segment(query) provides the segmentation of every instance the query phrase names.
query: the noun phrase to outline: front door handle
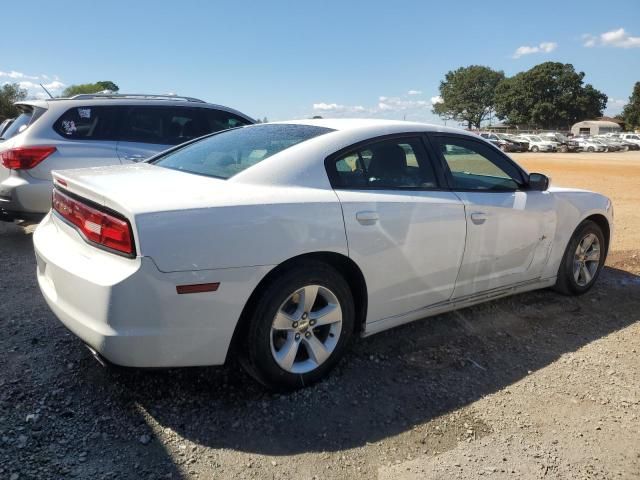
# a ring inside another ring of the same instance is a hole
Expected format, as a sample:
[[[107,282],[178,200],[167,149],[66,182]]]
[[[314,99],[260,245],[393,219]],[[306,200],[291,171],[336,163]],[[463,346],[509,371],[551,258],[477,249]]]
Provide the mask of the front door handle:
[[[475,212],[471,213],[471,219],[473,223],[479,225],[479,224],[483,224],[487,219],[487,214],[483,212]]]
[[[379,216],[377,212],[373,211],[362,211],[356,213],[356,218],[359,223],[363,225],[371,225],[375,224],[379,220]]]

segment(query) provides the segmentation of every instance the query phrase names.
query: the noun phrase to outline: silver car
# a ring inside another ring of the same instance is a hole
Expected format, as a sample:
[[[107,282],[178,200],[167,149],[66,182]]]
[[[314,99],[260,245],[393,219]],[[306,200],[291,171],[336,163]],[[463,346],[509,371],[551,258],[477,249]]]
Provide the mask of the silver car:
[[[38,220],[50,209],[52,186],[51,170],[139,162],[173,146],[213,132],[254,123],[253,119],[235,110],[188,97],[122,94],[118,95],[91,94],[62,99],[23,101],[16,104],[21,113],[0,138],[0,220]]]

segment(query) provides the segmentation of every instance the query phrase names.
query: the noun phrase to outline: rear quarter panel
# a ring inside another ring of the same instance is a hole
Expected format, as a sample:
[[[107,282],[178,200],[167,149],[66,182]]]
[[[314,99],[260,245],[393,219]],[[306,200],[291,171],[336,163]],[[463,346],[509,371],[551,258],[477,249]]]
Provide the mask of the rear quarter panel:
[[[203,208],[147,213],[136,215],[135,222],[141,254],[152,258],[161,271],[168,272],[241,267],[264,265],[276,265],[297,255],[320,251],[348,254],[342,211],[334,192],[330,190],[288,187],[291,194],[276,199],[260,198],[250,204],[234,205],[222,205]]]

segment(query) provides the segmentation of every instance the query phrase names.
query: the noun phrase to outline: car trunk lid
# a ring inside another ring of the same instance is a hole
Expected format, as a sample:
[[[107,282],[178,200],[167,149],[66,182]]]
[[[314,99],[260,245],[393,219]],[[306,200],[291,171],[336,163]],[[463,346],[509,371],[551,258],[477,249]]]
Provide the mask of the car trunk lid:
[[[221,189],[225,189],[227,181],[182,172],[145,163],[109,166],[57,171],[53,171],[54,183],[57,187],[85,198],[97,204],[116,211],[127,217],[130,221],[134,221],[136,215],[153,212],[199,207],[211,203],[211,196],[218,196]]]

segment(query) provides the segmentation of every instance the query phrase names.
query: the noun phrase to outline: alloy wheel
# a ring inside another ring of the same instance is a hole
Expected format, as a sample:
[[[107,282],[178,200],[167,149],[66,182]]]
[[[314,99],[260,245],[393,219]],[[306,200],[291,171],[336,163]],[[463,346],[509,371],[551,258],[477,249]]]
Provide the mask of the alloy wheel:
[[[593,279],[599,267],[601,250],[600,246],[600,242],[597,236],[592,233],[588,233],[578,244],[574,256],[574,260],[573,273],[575,282],[582,287],[588,285]]]
[[[336,295],[326,287],[318,285],[308,285],[295,291],[282,303],[273,320],[270,334],[271,352],[276,363],[285,371],[297,374],[303,374],[312,371],[324,363],[334,351],[339,341],[342,330],[342,309]]]

